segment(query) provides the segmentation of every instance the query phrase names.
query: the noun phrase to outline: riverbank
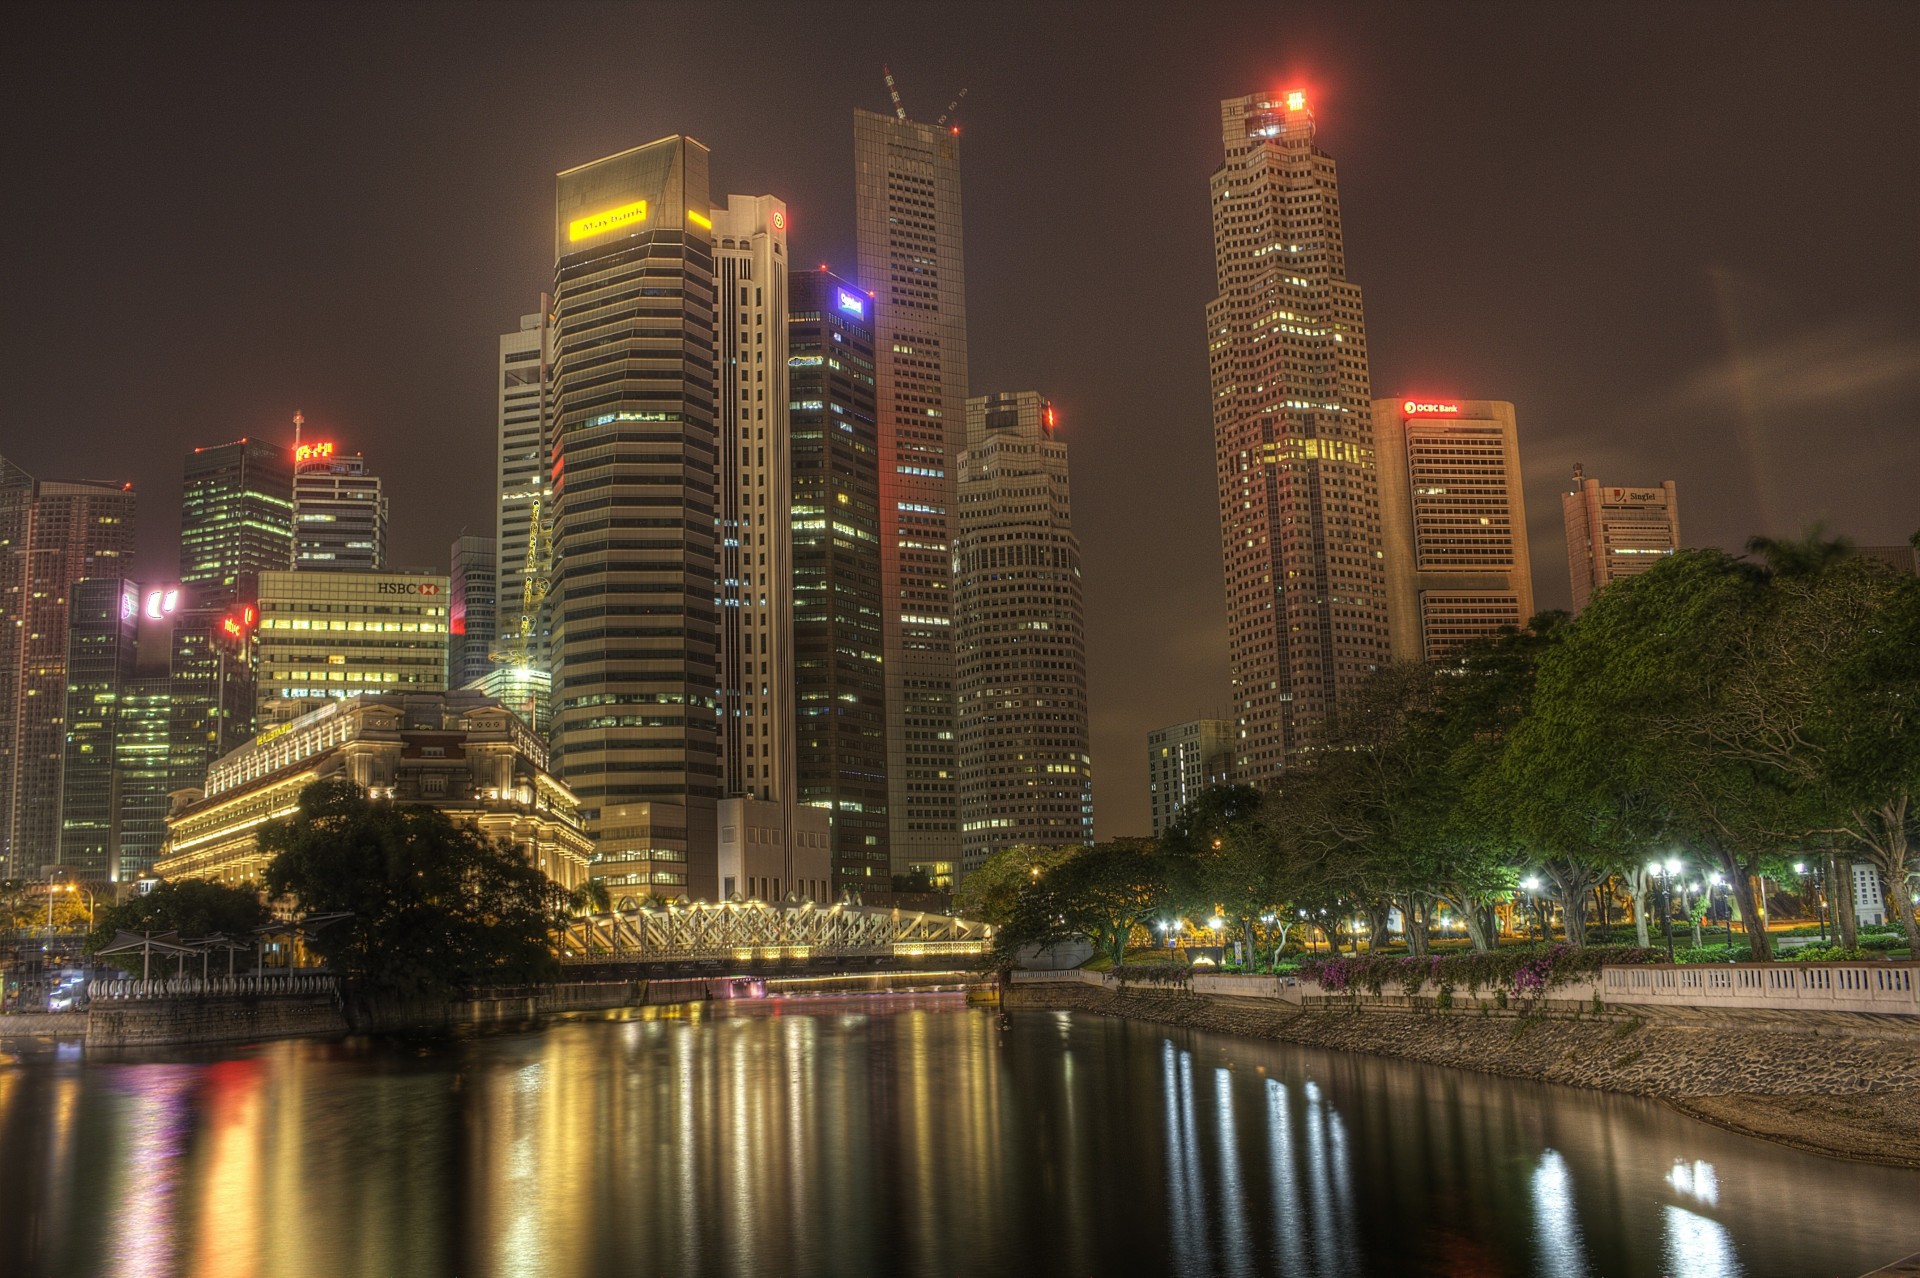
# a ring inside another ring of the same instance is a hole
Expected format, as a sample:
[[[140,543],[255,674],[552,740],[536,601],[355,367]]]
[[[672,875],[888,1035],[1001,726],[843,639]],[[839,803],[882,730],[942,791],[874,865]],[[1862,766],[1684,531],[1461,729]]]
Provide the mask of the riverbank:
[[[1839,1013],[1796,1024],[1784,1014],[1674,1013],[1666,1009],[1517,1011],[1359,1008],[1340,1003],[1304,1007],[1277,1000],[1210,995],[1173,989],[1108,988],[1080,983],[1050,982],[1016,984],[1004,992],[1007,1007],[1080,1011],[1344,1051],[1364,1052],[1488,1073],[1656,1098],[1716,1126],[1827,1156],[1920,1169],[1920,1028],[1862,1015],[1854,1027]]]

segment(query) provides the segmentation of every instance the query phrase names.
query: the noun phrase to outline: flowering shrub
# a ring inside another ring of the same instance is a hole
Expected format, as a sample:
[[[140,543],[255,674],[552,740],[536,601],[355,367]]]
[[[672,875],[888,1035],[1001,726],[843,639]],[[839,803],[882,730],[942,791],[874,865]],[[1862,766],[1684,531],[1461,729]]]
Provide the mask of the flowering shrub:
[[[1381,954],[1329,957],[1302,964],[1299,977],[1316,982],[1328,993],[1364,991],[1378,996],[1391,981],[1411,998],[1429,981],[1442,991],[1462,987],[1477,995],[1483,987],[1525,998],[1536,997],[1557,986],[1596,975],[1602,965],[1659,962],[1665,957],[1654,950],[1628,946],[1595,946],[1579,949],[1563,943],[1510,947],[1486,953],[1458,953],[1419,958]]]

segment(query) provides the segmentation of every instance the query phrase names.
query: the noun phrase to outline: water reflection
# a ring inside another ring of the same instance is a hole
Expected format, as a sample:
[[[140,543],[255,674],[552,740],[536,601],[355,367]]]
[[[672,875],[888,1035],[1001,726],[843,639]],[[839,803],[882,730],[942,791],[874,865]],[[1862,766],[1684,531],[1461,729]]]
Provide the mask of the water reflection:
[[[1861,1272],[1920,1246],[1909,1225],[1920,1175],[1830,1162],[1723,1134],[1649,1103],[1409,1065],[1051,1013],[1016,1014],[1009,1028],[948,998],[908,998],[654,1010],[444,1044],[282,1043],[216,1057],[106,1063],[39,1054],[0,1069],[0,1195],[11,1227],[0,1231],[0,1274],[231,1278],[427,1274],[524,1278],[592,1273],[821,1274],[1191,1273],[1195,1274],[1744,1275]]]

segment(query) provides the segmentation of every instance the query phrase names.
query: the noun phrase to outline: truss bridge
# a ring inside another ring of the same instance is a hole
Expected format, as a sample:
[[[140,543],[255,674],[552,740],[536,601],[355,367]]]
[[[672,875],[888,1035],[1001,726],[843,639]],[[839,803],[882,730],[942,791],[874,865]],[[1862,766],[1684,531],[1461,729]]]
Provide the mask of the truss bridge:
[[[987,953],[993,932],[989,925],[949,916],[840,903],[824,906],[811,902],[769,903],[754,902],[678,904],[615,911],[576,918],[566,931],[562,961],[574,965],[643,964],[773,966],[917,966],[929,961],[966,963]]]

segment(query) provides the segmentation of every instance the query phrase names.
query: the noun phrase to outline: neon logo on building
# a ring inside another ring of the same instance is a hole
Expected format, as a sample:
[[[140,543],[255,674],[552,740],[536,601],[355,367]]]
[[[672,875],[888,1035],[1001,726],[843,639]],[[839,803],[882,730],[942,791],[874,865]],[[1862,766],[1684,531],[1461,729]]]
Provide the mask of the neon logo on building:
[[[179,587],[167,587],[149,590],[145,599],[144,613],[148,619],[158,620],[176,611],[179,600]]]
[[[254,604],[243,605],[237,612],[224,616],[220,623],[222,632],[232,639],[240,640],[245,638],[255,626],[257,619],[257,612]]]
[[[1461,411],[1458,403],[1423,402],[1409,399],[1403,403],[1403,413],[1408,416],[1419,415],[1457,415]]]
[[[787,229],[787,219],[785,211],[780,209],[776,209],[772,212],[771,221],[772,228],[776,231],[783,232]]]
[[[315,444],[303,444],[296,447],[295,452],[295,461],[299,462],[329,458],[334,454],[335,445],[329,441]]]
[[[865,318],[865,301],[856,294],[844,288],[837,288],[837,304],[839,309],[858,318]]]
[[[1303,110],[1305,106],[1304,93],[1300,91],[1291,91],[1286,96],[1286,106],[1289,111],[1296,111]]]
[[[647,201],[641,200],[571,221],[568,227],[568,239],[575,242],[624,226],[645,221],[647,217]]]

